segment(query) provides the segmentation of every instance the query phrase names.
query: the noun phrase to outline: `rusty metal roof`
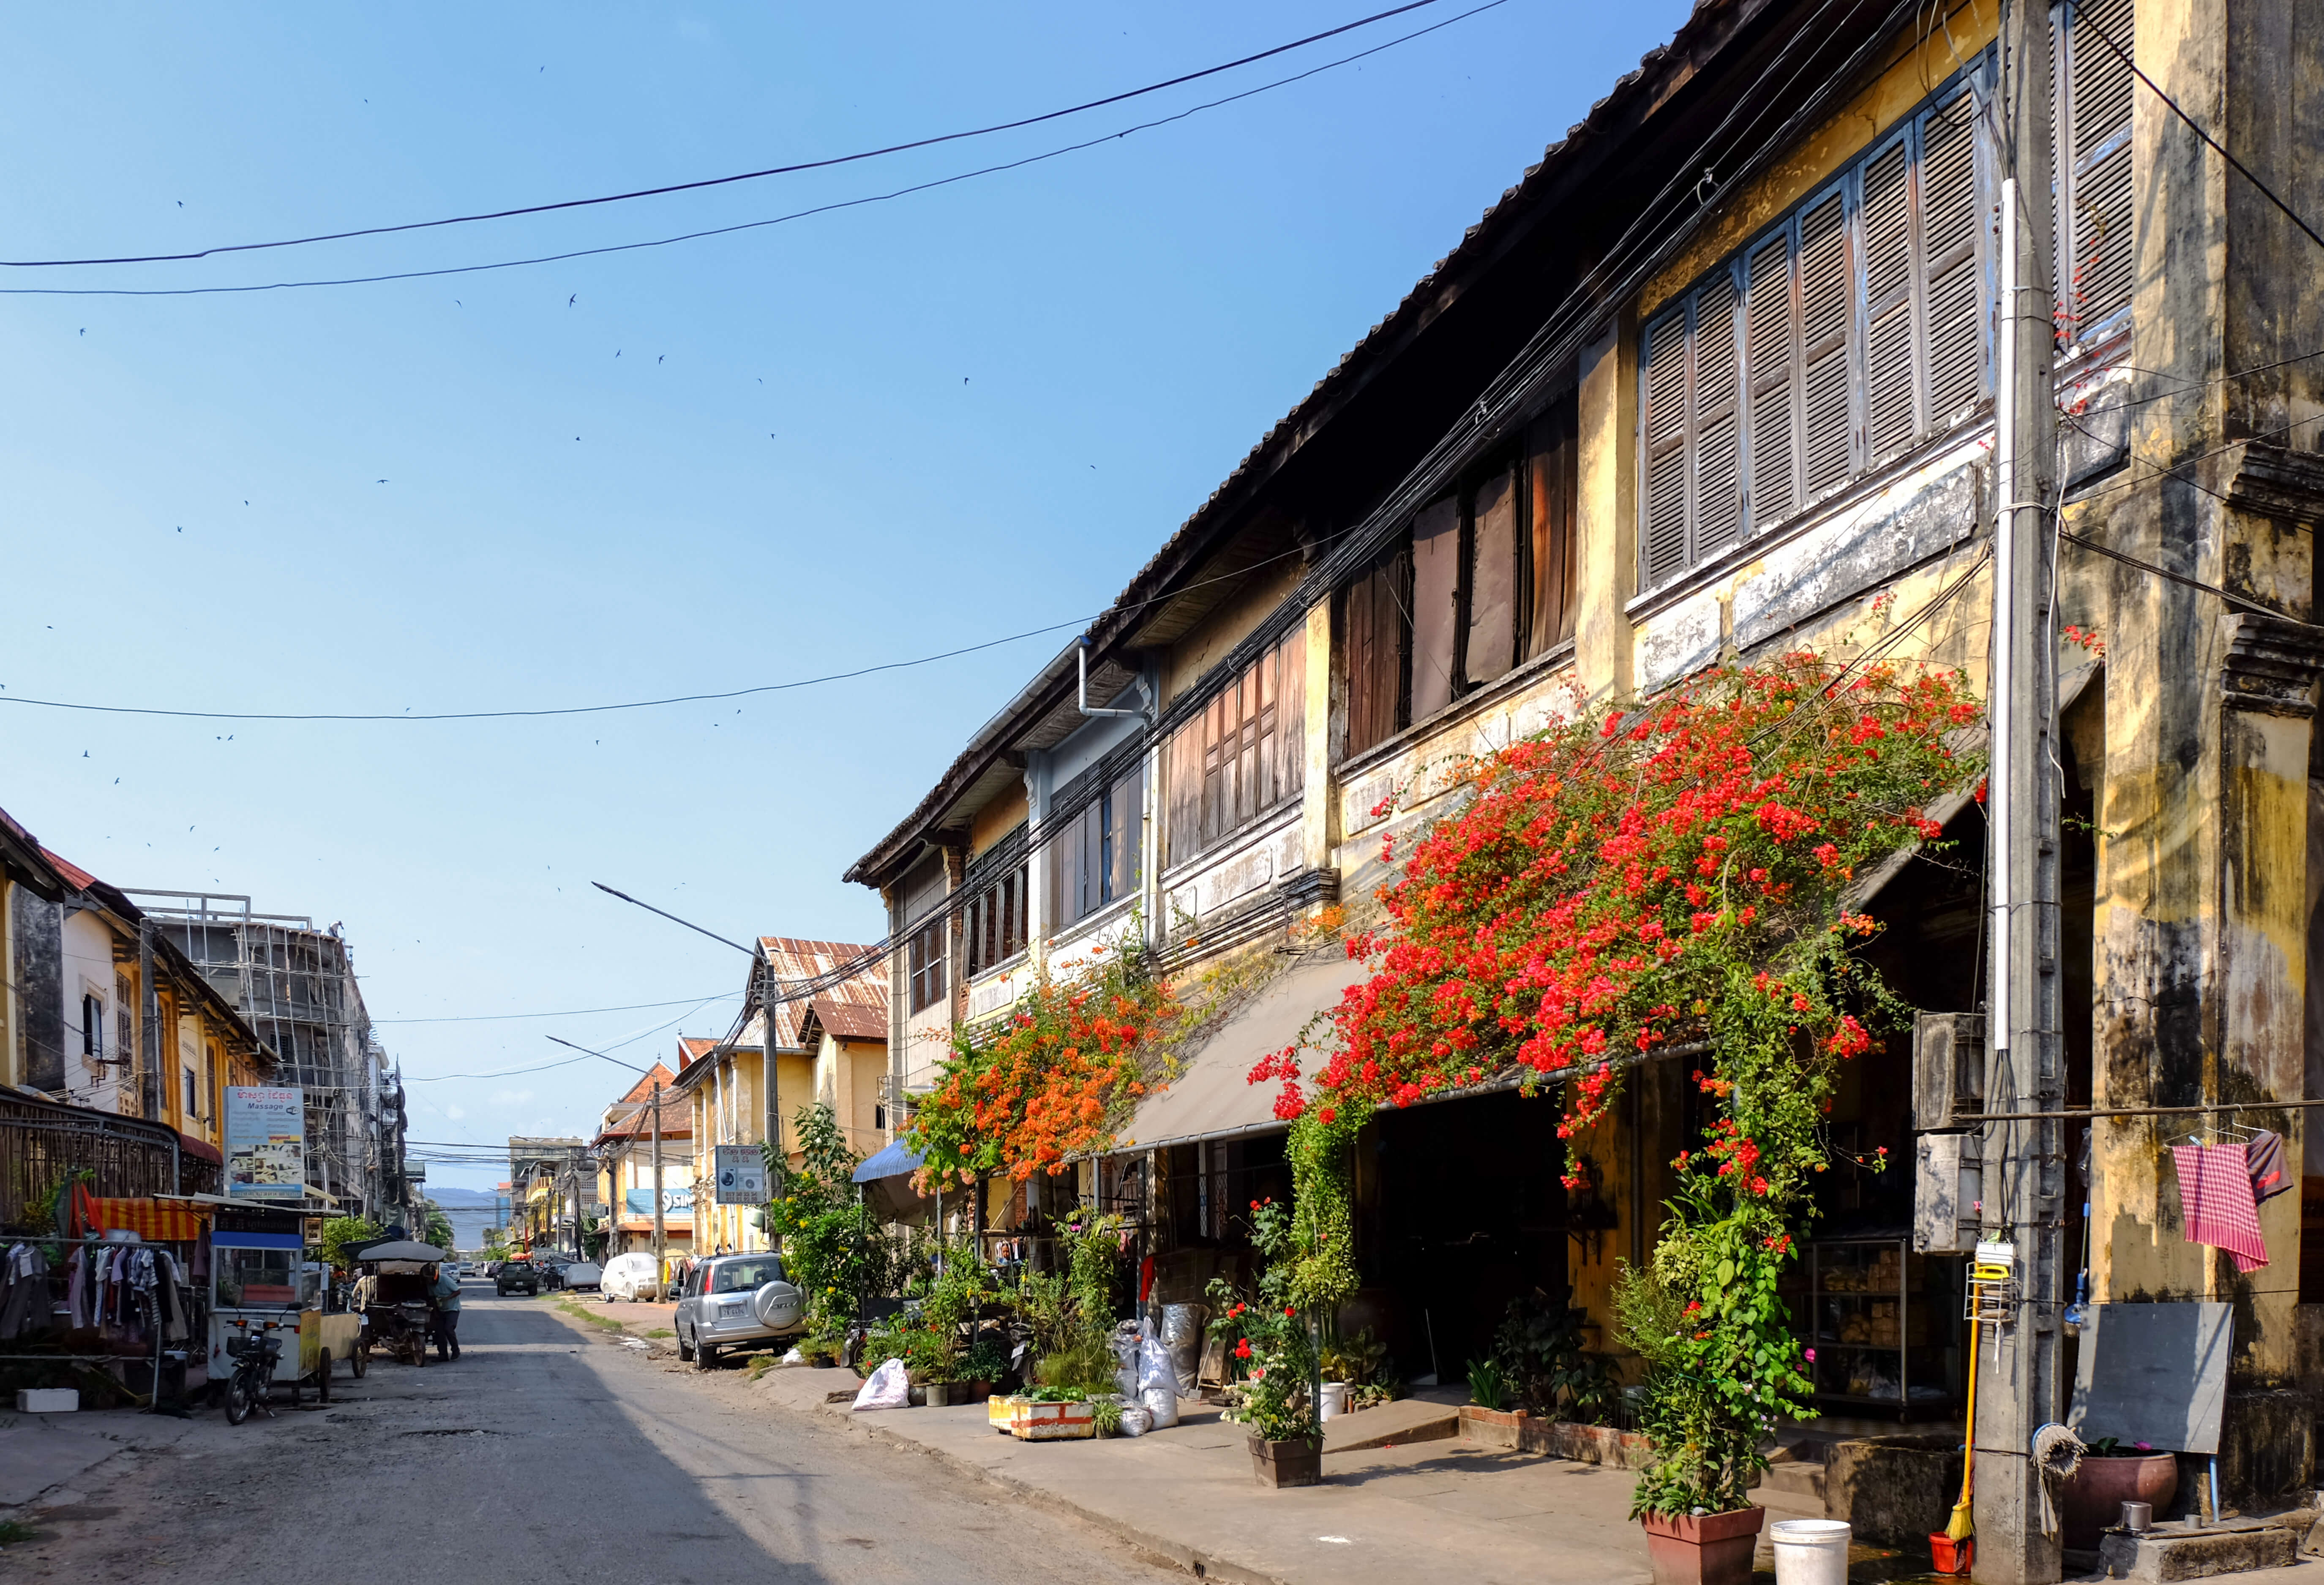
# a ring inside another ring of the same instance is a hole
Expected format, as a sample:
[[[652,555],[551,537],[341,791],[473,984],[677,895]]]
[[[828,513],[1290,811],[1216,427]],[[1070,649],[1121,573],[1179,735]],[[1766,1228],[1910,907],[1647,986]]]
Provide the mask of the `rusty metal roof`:
[[[758,943],[772,973],[779,981],[802,981],[828,972],[875,949],[862,945],[776,936],[761,936]],[[867,970],[828,989],[813,1000],[876,1009],[881,1020],[881,1037],[885,1038],[887,992],[885,958],[880,958]],[[779,1050],[801,1050],[800,1027],[809,1004],[779,1003],[774,1011],[774,1046]]]
[[[818,996],[808,1001],[807,1024],[818,1026],[835,1037],[845,1040],[886,1042],[890,1034],[886,997],[883,991],[876,1006],[840,1000],[831,997]]]

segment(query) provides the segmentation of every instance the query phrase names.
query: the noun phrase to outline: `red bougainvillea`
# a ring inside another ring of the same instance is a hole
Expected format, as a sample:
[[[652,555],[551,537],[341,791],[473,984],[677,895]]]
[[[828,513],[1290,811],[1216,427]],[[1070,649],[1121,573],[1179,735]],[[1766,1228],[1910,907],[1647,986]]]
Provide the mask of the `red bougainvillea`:
[[[1775,1028],[1776,1042],[1832,1058],[1854,1057],[1875,1044],[1849,974],[1849,941],[1875,928],[1844,902],[1859,870],[1936,829],[1924,807],[1971,775],[1947,740],[1983,716],[1955,673],[1877,666],[1852,672],[1803,651],[1766,664],[1716,670],[1639,708],[1582,716],[1469,765],[1470,801],[1410,841],[1398,879],[1382,891],[1389,923],[1349,943],[1376,971],[1344,994],[1327,1063],[1305,1084],[1289,1051],[1263,1058],[1250,1077],[1280,1083],[1277,1114],[1295,1119],[1316,1098],[1333,1105],[1404,1104],[1511,1068],[1568,1077],[1565,1134],[1591,1126],[1610,1101],[1623,1059],[1716,1039],[1721,1017]],[[1768,1182],[1747,1123],[1744,1137],[1709,1147],[1720,1172],[1748,1188]],[[1706,1060],[1705,1087],[1723,1082]]]
[[[934,1091],[917,1110],[908,1139],[923,1156],[921,1184],[966,1184],[978,1173],[1004,1172],[1021,1182],[1038,1170],[1057,1175],[1074,1156],[1106,1149],[1123,1105],[1145,1091],[1139,1054],[1153,1035],[1176,1015],[1168,983],[1148,973],[1140,954],[1101,951],[1093,964],[1075,976],[1039,979],[998,1021],[959,1030]]]

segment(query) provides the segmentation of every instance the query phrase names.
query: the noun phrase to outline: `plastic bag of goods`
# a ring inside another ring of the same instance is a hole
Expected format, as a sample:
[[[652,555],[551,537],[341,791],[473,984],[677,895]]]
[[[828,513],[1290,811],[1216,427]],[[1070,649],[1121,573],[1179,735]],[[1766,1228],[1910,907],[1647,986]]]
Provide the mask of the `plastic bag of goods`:
[[[1167,1345],[1151,1336],[1149,1332],[1141,1341],[1139,1362],[1138,1401],[1153,1414],[1153,1429],[1163,1429],[1176,1425],[1178,1417],[1178,1387],[1174,1365]]]
[[[1139,1357],[1143,1341],[1151,1335],[1150,1322],[1124,1321],[1117,1324],[1109,1339],[1117,1361],[1115,1378],[1117,1389],[1125,1400],[1135,1402],[1139,1389]]]
[[[1164,1304],[1161,1336],[1170,1356],[1176,1386],[1181,1396],[1194,1396],[1199,1389],[1199,1368],[1206,1307],[1196,1304]]]
[[[909,1400],[909,1385],[906,1367],[899,1359],[891,1359],[879,1366],[867,1379],[853,1401],[853,1409],[857,1411],[902,1408],[908,1406]]]
[[[1127,1404],[1122,1407],[1120,1430],[1123,1435],[1133,1437],[1142,1435],[1155,1428],[1154,1417],[1150,1410],[1139,1404]]]

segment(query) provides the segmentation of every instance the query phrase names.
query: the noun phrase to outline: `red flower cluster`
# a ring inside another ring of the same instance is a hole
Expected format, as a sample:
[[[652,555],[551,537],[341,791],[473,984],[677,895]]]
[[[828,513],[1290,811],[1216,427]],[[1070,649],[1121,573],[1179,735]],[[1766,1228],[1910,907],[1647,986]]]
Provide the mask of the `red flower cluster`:
[[[1406,1104],[1514,1065],[1567,1083],[1566,1134],[1591,1126],[1612,1098],[1618,1062],[1711,1037],[1736,985],[1802,945],[1868,935],[1873,922],[1844,908],[1845,889],[1866,865],[1938,832],[1923,809],[1976,769],[1956,761],[1950,738],[1984,716],[1956,673],[1879,665],[1847,670],[1807,651],[1764,664],[1717,670],[1645,705],[1561,724],[1473,763],[1467,804],[1409,839],[1399,878],[1381,892],[1388,925],[1348,942],[1375,972],[1342,995],[1328,1060],[1305,1081],[1291,1050],[1269,1054],[1251,1069],[1251,1082],[1279,1083],[1277,1116],[1297,1118],[1315,1093],[1340,1105]],[[1829,974],[1801,972],[1794,984],[1760,973],[1748,1014],[1837,1057],[1857,1056],[1874,1043]],[[1747,1191],[1761,1181],[1736,1140],[1720,1166]]]

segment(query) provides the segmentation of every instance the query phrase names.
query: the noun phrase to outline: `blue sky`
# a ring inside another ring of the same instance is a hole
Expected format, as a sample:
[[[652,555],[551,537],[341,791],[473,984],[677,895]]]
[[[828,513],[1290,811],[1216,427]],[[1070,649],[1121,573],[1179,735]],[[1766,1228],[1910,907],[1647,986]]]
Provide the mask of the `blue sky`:
[[[15,696],[203,710],[419,712],[582,704],[743,687],[934,652],[1094,613],[1268,429],[1686,9],[1671,0],[1617,8],[1514,0],[1426,37],[1296,85],[1026,169],[732,236],[556,264],[358,287],[196,298],[0,297],[0,687]],[[598,879],[725,933],[875,938],[877,900],[838,875],[913,804],[973,729],[1065,640],[1062,632],[920,669],[732,703],[531,722],[334,723],[193,723],[0,706],[0,802],[57,851],[115,883],[253,893],[262,909],[345,921],[374,1015],[410,1079],[514,1069],[567,1055],[544,1036],[663,1055],[676,1030],[718,1033],[735,1004],[497,1022],[384,1022],[665,1001],[737,990],[742,956],[591,890]],[[1297,3],[1260,10],[1223,5],[450,11],[20,8],[0,24],[0,252],[17,259],[180,250],[613,191],[843,152],[1044,111],[1221,61],[1357,18],[1363,5]],[[1022,157],[1287,75],[1465,10],[1452,1],[1292,56],[1065,123],[829,170],[593,209],[186,264],[0,273],[0,285],[207,286],[461,265],[733,225]],[[588,1063],[502,1078],[411,1083],[416,1138],[493,1142],[512,1132],[580,1131],[625,1077]]]

